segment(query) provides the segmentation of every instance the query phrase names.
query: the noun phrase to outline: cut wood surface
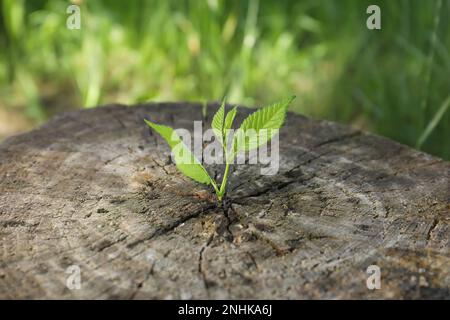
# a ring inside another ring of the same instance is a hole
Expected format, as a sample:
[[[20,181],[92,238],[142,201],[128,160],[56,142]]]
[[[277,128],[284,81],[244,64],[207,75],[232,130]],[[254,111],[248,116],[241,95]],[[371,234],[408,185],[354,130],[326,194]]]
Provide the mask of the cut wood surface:
[[[280,169],[276,176],[262,176],[257,165],[234,165],[229,188],[228,201],[220,207],[208,188],[184,177],[170,161],[168,145],[145,125],[144,118],[174,127],[192,130],[194,120],[203,120],[209,125],[217,104],[209,104],[204,120],[201,104],[183,103],[164,103],[130,106],[113,105],[61,115],[35,131],[7,139],[0,146],[0,298],[58,298],[67,299],[90,298],[214,299],[249,298],[261,299],[360,298],[450,298],[450,252],[449,163],[387,139],[331,122],[315,120],[290,113],[280,133]],[[381,271],[381,290],[369,290],[366,285],[369,265],[377,265]],[[80,289],[69,289],[71,272],[70,266],[78,266],[80,271]],[[240,107],[237,119],[238,125],[251,110]],[[221,168],[207,167],[212,175]]]

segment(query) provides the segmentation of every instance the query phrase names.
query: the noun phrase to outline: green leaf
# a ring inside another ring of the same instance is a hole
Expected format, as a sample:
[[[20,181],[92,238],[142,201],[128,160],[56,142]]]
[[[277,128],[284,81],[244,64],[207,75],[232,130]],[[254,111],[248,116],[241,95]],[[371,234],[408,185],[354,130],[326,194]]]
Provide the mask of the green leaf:
[[[214,116],[212,120],[211,126],[216,137],[221,143],[223,145],[224,141],[224,137],[223,133],[224,125],[225,104],[225,99],[224,98],[220,107]]]
[[[177,133],[170,127],[156,124],[144,119],[147,125],[148,125],[162,136],[170,146],[177,167],[183,174],[192,179],[198,182],[208,185],[212,183],[212,180],[206,170],[183,142]]]
[[[237,112],[237,107],[235,107],[230,111],[228,112],[225,119],[224,128],[224,133],[227,130],[231,129],[233,122]]]
[[[224,124],[223,132],[225,145],[227,145],[229,139],[230,131],[231,128],[233,124],[233,122],[237,112],[237,107],[235,106],[232,110],[227,113]]]
[[[262,108],[254,112],[245,119],[236,133],[234,144],[235,152],[252,150],[269,141],[277,133],[279,128],[283,125],[288,106],[294,100],[295,96],[289,98]]]

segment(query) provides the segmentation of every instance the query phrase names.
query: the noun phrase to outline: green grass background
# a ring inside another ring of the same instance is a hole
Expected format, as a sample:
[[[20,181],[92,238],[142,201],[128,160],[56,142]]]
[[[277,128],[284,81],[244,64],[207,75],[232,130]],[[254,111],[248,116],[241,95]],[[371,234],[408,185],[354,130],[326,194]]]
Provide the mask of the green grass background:
[[[254,0],[247,1],[191,0],[118,0],[72,1],[81,7],[81,30],[66,29],[66,9],[70,2],[61,0],[0,0],[0,109],[8,113],[19,113],[26,116],[31,126],[44,121],[53,114],[78,107],[91,107],[112,102],[133,103],[148,101],[189,100],[204,101],[221,99],[226,93],[230,102],[245,105],[263,105],[296,93],[297,98],[290,110],[311,116],[347,123],[385,136],[450,160],[450,34],[449,30],[450,0],[360,0],[282,0],[278,1]],[[366,29],[366,9],[372,3],[381,7],[382,30]]]

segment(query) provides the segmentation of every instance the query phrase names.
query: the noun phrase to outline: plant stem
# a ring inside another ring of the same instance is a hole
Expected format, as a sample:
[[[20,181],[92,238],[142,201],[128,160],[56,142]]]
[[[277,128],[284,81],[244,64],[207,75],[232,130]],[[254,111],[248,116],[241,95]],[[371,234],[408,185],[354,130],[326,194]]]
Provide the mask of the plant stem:
[[[218,187],[216,183],[213,179],[211,179],[211,183],[217,195],[218,193],[219,195],[219,191],[220,192]]]
[[[218,193],[218,197],[219,201],[221,201],[225,192],[227,180],[229,172],[230,164],[228,163],[227,162],[224,174],[220,188],[219,192]]]

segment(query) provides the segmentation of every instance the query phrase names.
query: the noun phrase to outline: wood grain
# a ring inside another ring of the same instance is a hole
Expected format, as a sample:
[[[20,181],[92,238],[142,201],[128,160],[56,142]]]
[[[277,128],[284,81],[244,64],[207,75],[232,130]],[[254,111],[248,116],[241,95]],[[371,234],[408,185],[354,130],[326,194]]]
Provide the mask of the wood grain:
[[[233,167],[228,201],[222,206],[217,205],[209,189],[182,176],[170,161],[168,145],[143,123],[143,117],[179,128],[192,129],[193,120],[207,120],[208,125],[217,104],[208,105],[208,117],[203,119],[200,105],[188,103],[166,103],[132,106],[113,105],[59,116],[37,130],[11,138],[0,145],[0,298],[100,299],[127,298],[163,299],[250,298],[260,299],[359,298],[450,298],[450,206],[450,163],[392,141],[331,122],[314,120],[290,113],[280,135],[280,170],[276,176],[261,176],[256,165],[242,165]],[[381,290],[367,290],[367,266],[377,264],[381,270]],[[67,289],[67,267],[78,265],[81,271],[81,290]],[[250,110],[241,108],[237,120],[238,124]],[[211,173],[220,172],[219,167],[207,167]]]

